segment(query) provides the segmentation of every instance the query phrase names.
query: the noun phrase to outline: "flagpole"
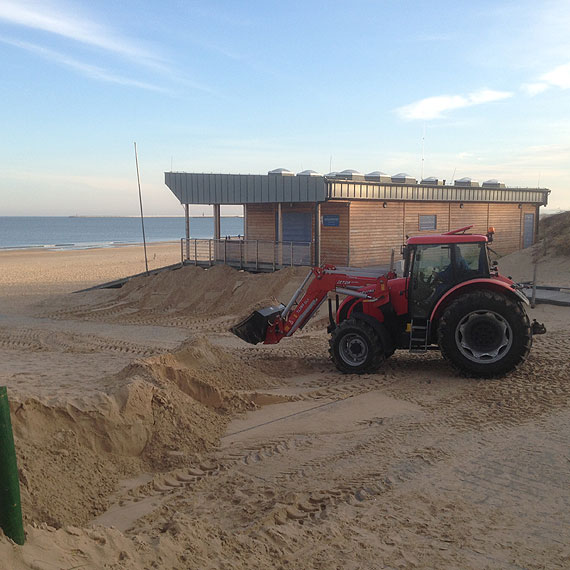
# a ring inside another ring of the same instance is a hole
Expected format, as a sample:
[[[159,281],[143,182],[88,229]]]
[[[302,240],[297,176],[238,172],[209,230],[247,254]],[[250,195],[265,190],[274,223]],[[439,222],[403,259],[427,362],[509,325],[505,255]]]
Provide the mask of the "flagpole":
[[[145,266],[147,275],[149,274],[147,253],[145,232],[144,223],[143,209],[141,188],[140,179],[137,148],[136,142],[134,142],[135,157],[136,165],[139,198],[140,208],[141,221],[143,241],[145,261]]]

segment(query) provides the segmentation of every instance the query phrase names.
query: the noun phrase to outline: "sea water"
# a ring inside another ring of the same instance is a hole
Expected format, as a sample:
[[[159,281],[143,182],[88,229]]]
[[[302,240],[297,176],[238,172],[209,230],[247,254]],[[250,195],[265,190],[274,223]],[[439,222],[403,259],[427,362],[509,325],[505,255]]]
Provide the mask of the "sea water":
[[[100,247],[109,247],[143,242],[141,220],[134,217],[73,217],[0,217],[0,249],[26,249],[37,248],[60,249],[82,249]],[[185,217],[149,217],[144,219],[146,242],[176,241],[185,236]],[[190,217],[190,238],[213,238],[214,226],[212,217]],[[221,217],[221,236],[243,235],[243,217]]]

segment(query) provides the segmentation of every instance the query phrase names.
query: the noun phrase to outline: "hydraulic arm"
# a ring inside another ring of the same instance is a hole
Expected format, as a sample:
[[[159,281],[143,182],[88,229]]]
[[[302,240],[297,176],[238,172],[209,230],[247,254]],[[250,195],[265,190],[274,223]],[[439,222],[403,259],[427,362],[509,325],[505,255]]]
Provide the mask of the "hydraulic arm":
[[[288,337],[307,323],[326,299],[329,293],[347,295],[369,301],[375,300],[387,290],[387,277],[371,271],[362,269],[338,268],[333,265],[324,265],[312,269],[286,306],[280,305],[255,311],[231,330],[239,338],[253,344],[260,342],[267,344],[276,344],[284,337]]]

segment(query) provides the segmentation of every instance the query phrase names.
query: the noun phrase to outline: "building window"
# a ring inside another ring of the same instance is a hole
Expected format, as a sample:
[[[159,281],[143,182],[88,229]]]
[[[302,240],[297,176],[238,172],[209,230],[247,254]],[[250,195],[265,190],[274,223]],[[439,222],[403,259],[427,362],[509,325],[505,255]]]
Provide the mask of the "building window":
[[[419,215],[419,231],[436,230],[437,228],[437,215]]]

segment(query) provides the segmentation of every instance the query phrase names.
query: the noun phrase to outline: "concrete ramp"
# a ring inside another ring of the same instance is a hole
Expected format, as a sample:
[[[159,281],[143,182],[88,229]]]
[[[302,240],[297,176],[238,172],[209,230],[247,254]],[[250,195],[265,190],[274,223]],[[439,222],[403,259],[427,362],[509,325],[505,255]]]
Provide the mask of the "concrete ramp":
[[[548,304],[562,306],[570,306],[570,288],[555,287],[547,286],[536,286],[536,298],[535,300],[536,304]],[[525,284],[523,291],[530,301],[531,300],[533,291],[531,286]]]

